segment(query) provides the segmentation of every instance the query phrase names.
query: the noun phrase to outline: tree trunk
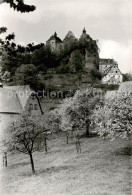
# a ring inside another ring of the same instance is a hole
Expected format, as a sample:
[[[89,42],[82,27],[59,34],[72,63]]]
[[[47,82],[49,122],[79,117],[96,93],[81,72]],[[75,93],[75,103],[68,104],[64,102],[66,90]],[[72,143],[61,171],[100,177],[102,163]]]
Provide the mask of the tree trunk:
[[[45,150],[47,154],[47,141],[46,137],[44,138],[45,142]]]
[[[6,155],[5,163],[5,167],[7,167],[7,157]]]
[[[29,152],[30,159],[31,163],[32,173],[35,174],[34,163],[32,153],[33,152]]]
[[[67,137],[66,142],[68,145],[69,138],[68,140],[69,136],[67,132],[66,135],[66,139]]]
[[[81,153],[81,144],[78,136],[76,139],[76,147],[77,153]]]
[[[7,153],[5,151],[3,158],[3,166],[7,167]]]
[[[86,136],[88,137],[90,134],[90,128],[89,130],[90,124],[88,123],[90,122],[86,123]]]

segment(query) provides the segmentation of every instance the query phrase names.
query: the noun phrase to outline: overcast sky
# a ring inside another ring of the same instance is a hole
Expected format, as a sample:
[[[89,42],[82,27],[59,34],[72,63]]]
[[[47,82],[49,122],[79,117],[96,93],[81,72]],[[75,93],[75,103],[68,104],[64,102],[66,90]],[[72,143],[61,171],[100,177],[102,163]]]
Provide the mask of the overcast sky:
[[[118,62],[120,70],[124,73],[132,71],[132,0],[25,0],[25,3],[32,4],[36,6],[36,11],[29,13],[19,13],[9,8],[9,5],[5,3],[0,4],[0,26],[6,26],[8,29],[8,33],[14,32],[16,35],[16,43],[26,44],[30,42],[40,43],[41,42],[45,42],[56,31],[59,36],[62,40],[70,29],[78,39],[82,33],[82,30],[85,26],[87,33],[94,39],[99,41],[100,53],[100,57],[105,58],[114,58]]]

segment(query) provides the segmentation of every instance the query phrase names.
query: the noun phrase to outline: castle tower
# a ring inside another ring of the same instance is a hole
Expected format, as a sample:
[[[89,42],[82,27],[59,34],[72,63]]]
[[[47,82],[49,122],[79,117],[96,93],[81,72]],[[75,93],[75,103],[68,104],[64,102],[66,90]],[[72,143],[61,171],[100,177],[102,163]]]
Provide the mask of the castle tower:
[[[72,31],[69,31],[66,35],[63,41],[64,45],[70,44],[76,42],[77,40],[77,39],[74,35]]]
[[[83,33],[84,34],[86,34],[86,30],[84,26]]]
[[[99,55],[98,53],[96,41],[93,40],[86,32],[85,26],[84,29],[82,31],[82,35],[80,37],[79,42],[83,47],[84,45],[85,50],[84,54],[85,53],[84,59],[85,57],[85,66],[86,70],[90,71],[88,70],[90,69],[94,69],[97,64],[98,67],[99,61]]]
[[[62,45],[62,40],[58,37],[56,32],[55,31],[54,35],[51,36],[46,42],[46,46],[50,46],[52,52],[59,51],[61,49]]]
[[[55,37],[57,37],[57,33],[55,31],[54,36]]]
[[[90,39],[90,37],[86,32],[85,26],[82,32],[82,34],[80,38],[81,39],[88,39],[86,40]]]

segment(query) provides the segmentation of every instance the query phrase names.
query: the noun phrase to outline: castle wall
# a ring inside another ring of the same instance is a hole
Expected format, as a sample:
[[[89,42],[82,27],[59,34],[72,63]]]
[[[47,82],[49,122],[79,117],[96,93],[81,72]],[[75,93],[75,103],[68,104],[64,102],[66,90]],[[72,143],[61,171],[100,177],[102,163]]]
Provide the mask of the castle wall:
[[[56,41],[54,40],[49,40],[51,41],[47,41],[46,43],[49,47],[50,46],[52,52],[56,50]]]
[[[92,54],[90,54],[88,50],[86,50],[85,61],[85,68],[94,69],[95,67],[95,63],[99,64],[97,63],[99,63],[98,59],[99,61],[98,53]]]
[[[52,52],[57,51],[61,51],[59,50],[63,49],[64,46],[63,43],[56,42],[56,40],[49,40],[51,41],[47,41],[46,44],[48,46],[50,46]]]
[[[64,44],[62,43],[56,43],[56,51],[59,51],[64,48]]]

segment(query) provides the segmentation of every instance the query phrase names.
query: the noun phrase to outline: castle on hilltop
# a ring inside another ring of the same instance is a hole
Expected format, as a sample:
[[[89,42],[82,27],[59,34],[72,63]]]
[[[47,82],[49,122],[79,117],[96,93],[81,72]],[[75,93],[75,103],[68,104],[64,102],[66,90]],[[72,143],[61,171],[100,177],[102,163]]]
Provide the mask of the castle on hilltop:
[[[74,56],[75,52],[75,50],[79,49],[84,51],[82,55],[82,53],[81,51],[82,58],[84,62],[84,66],[87,70],[89,67],[89,69],[97,67],[99,64],[99,57],[98,48],[96,40],[93,40],[86,32],[85,28],[84,28],[81,35],[79,39],[78,39],[74,36],[73,32],[69,31],[66,35],[64,39],[62,40],[58,37],[56,31],[46,42],[46,46],[50,48],[52,52],[59,52],[63,49],[67,48],[71,45],[79,45],[71,54],[71,59]]]
[[[70,45],[79,43],[80,47],[83,48],[84,52],[83,60],[84,62],[85,71],[89,70],[90,69],[98,69],[99,71],[102,75],[102,83],[105,84],[118,84],[122,82],[123,80],[123,76],[121,72],[118,67],[118,65],[115,61],[114,59],[100,59],[98,50],[97,41],[93,40],[86,32],[85,28],[84,28],[81,35],[79,39],[78,40],[70,30],[62,41],[59,37],[58,37],[56,32],[47,40],[46,45],[47,46],[49,46],[52,52],[59,52],[66,47],[67,47]],[[70,58],[71,58],[74,56],[74,52],[76,51],[73,51]]]
[[[63,40],[63,41],[58,37],[56,31],[46,42],[46,46],[49,46],[50,47],[52,52],[56,52],[62,50],[60,49],[64,49],[65,46],[69,44],[74,43],[78,41],[93,41],[91,37],[87,34],[85,28],[84,28],[82,32],[82,34],[79,40],[75,37],[72,31],[70,31],[68,32]]]
[[[58,37],[56,32],[55,31],[54,35],[51,36],[46,42],[46,46],[49,46],[52,52],[55,51],[59,51],[63,48],[63,44],[62,40]]]

